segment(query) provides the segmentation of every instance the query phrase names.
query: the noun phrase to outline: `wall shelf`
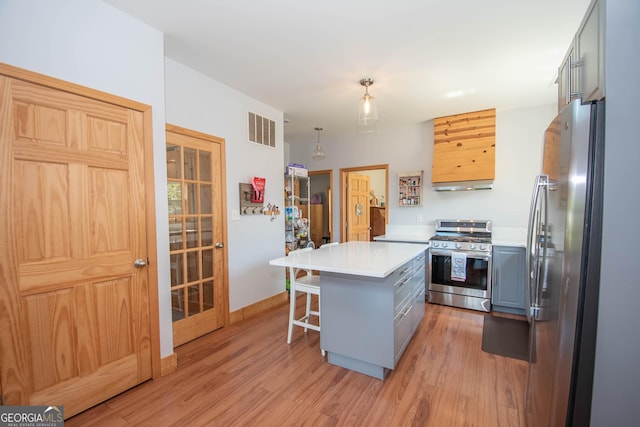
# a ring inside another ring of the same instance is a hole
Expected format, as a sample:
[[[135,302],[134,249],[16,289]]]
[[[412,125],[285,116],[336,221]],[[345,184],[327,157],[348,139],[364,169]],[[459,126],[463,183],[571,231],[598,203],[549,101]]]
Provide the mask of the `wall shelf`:
[[[403,207],[410,206],[422,206],[423,171],[408,171],[408,172],[399,172],[398,184],[399,206]]]

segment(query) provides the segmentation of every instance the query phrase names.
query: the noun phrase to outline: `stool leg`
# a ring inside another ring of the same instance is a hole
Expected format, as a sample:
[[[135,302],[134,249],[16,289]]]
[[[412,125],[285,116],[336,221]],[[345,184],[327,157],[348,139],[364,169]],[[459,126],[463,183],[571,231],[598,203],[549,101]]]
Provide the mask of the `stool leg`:
[[[311,293],[307,292],[306,299],[306,323],[310,323],[311,300]],[[304,330],[305,334],[308,330],[305,326]]]
[[[322,331],[321,324],[321,314],[319,314],[318,317],[318,324],[320,327],[320,331]],[[320,295],[318,295],[318,312],[321,313],[320,299]],[[324,357],[326,353],[324,349],[321,346],[321,355]]]
[[[295,315],[296,293],[295,289],[292,287],[290,290],[290,302],[289,319],[288,330],[287,343],[289,344],[291,343],[293,324],[294,319]]]

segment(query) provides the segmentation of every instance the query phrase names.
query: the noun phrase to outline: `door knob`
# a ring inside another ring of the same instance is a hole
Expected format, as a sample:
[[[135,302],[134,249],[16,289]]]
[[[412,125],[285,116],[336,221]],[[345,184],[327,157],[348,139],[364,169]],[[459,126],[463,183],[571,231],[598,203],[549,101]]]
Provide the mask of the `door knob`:
[[[147,266],[147,263],[145,259],[139,258],[134,261],[134,267],[139,268],[143,268]]]
[[[220,248],[224,248],[224,243],[220,242],[216,242],[215,244],[215,248],[220,249]]]

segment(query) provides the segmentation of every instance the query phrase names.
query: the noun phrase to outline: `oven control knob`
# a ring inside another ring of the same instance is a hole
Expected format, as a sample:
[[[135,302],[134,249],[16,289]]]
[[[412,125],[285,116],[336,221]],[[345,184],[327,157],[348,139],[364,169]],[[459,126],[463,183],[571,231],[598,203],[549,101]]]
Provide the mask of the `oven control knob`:
[[[487,247],[483,244],[480,245],[480,250],[485,250],[486,248]]]
[[[470,244],[470,250],[474,250],[476,249],[476,245],[474,244]]]
[[[442,244],[442,248],[446,248],[448,247],[448,243],[444,242]]]
[[[432,246],[437,248],[438,247],[440,246],[440,243],[438,242],[432,242]]]
[[[456,243],[455,245],[456,249],[460,249],[462,248],[462,244],[460,243]]]

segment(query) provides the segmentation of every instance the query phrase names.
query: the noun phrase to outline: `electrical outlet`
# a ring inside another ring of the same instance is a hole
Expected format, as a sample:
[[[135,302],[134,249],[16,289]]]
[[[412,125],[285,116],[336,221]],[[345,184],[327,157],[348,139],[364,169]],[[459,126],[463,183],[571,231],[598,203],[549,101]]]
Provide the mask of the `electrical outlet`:
[[[240,220],[240,213],[239,209],[232,209],[231,216],[232,221],[236,221]]]

